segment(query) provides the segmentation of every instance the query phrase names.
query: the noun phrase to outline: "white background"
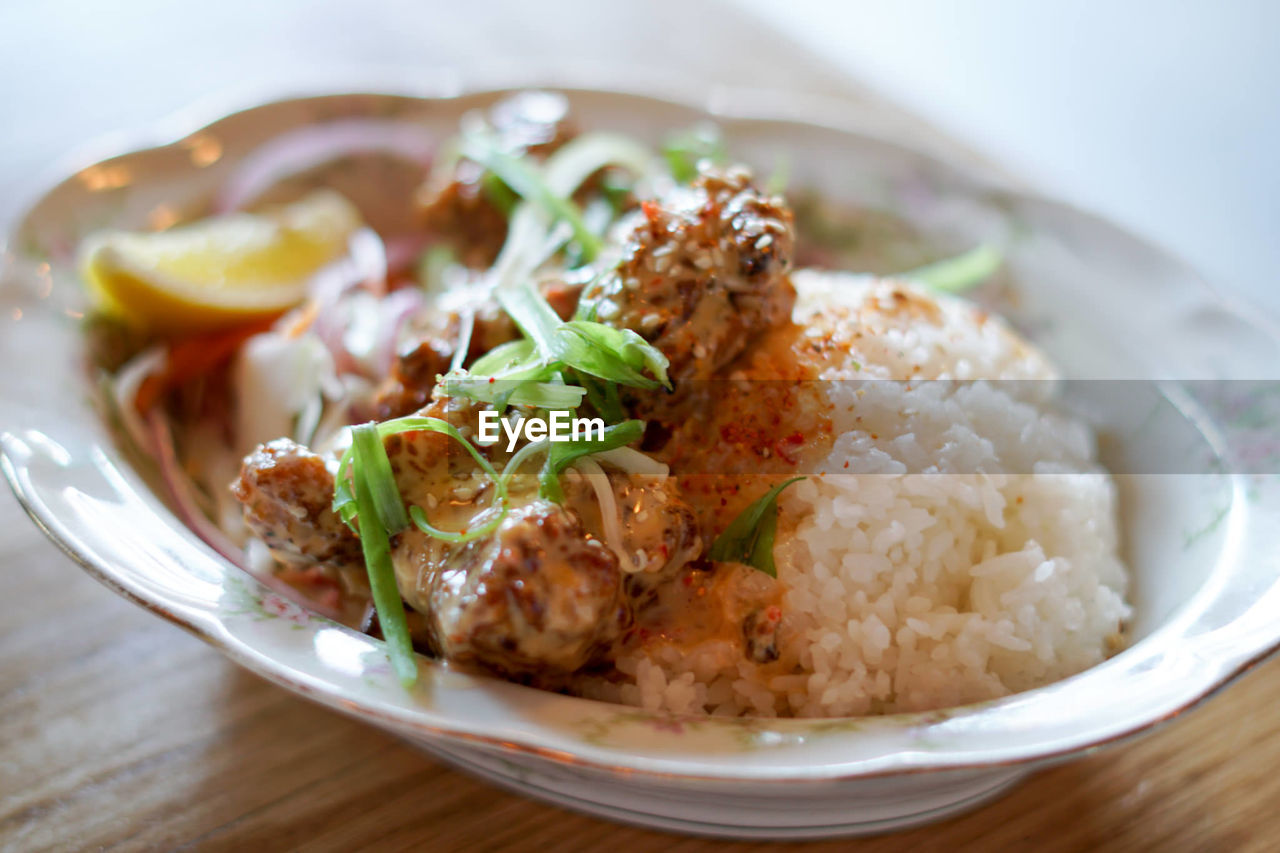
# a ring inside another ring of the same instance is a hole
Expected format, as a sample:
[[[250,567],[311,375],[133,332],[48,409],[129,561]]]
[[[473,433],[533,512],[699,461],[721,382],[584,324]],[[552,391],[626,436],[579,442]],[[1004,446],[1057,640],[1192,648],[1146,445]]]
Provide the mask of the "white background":
[[[1217,285],[1280,312],[1280,51],[1280,3],[1269,0],[901,0],[873,2],[663,0],[641,4],[549,0],[542,2],[431,3],[390,0],[358,2],[262,0],[91,2],[12,0],[0,8],[0,109],[5,117],[0,145],[0,211],[39,172],[66,152],[107,131],[139,128],[211,93],[372,67],[415,75],[449,66],[492,73],[576,66],[647,65],[690,80],[785,87],[838,94],[856,78],[909,107],[1043,190],[1111,217],[1185,256]]]
[[[843,69],[994,158],[1051,194],[1104,214],[1155,240],[1194,263],[1210,280],[1280,312],[1280,2],[1265,0],[914,0],[830,3],[819,0],[738,0],[740,4],[796,36]]]

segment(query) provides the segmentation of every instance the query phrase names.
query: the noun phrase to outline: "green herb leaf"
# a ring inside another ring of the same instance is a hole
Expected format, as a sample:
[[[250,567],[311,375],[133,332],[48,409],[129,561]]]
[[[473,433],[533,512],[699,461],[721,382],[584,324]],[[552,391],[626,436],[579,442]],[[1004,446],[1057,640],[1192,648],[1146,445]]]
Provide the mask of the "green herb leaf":
[[[955,257],[924,266],[903,274],[902,278],[917,282],[938,291],[953,293],[962,293],[979,285],[996,272],[1003,262],[1003,254],[990,244],[983,244],[971,250]]]
[[[618,448],[640,440],[645,428],[645,421],[630,420],[604,429],[602,438],[581,439],[569,442],[555,442],[550,444],[547,457],[539,476],[539,494],[542,498],[559,502],[563,500],[563,492],[559,483],[559,475],[576,460],[585,456]]]
[[[786,487],[806,477],[794,477],[774,487],[740,513],[713,542],[708,555],[712,560],[722,562],[735,562],[749,565],[773,577],[777,577],[773,554],[777,520],[777,498]]]

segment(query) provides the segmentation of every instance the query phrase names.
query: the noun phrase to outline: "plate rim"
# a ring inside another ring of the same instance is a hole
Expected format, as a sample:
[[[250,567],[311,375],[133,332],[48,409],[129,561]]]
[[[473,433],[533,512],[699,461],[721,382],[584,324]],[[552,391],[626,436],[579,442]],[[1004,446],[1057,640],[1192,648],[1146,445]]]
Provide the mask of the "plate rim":
[[[934,153],[845,122],[807,115],[779,115],[767,97],[759,109],[743,110],[722,101],[726,90],[754,105],[759,99],[759,90],[720,87],[722,102],[709,104],[633,86],[611,88],[571,81],[539,82],[534,85],[595,94],[637,96],[731,120],[775,122],[823,128],[868,139],[959,170],[981,188],[1014,193],[1021,199],[1047,204],[1113,230],[1177,265],[1202,287],[1210,303],[1238,312],[1233,301],[1225,298],[1181,258],[1160,245],[1101,216],[1035,192],[971,173],[971,169]],[[23,508],[47,536],[87,572],[113,591],[193,633],[241,665],[292,691],[360,719],[433,737],[477,740],[475,734],[386,717],[366,706],[356,711],[341,706],[353,700],[329,694],[303,679],[290,678],[288,665],[278,664],[275,670],[245,654],[224,637],[129,588],[107,566],[99,565],[78,551],[57,518],[47,518],[21,484],[16,461],[0,447],[0,467]],[[44,191],[38,191],[3,221],[7,245],[28,216],[47,196],[90,165],[169,147],[234,116],[287,103],[332,97],[395,97],[425,101],[451,100],[496,94],[528,87],[528,82],[509,82],[503,86],[449,86],[444,94],[423,93],[418,82],[390,90],[357,88],[288,95],[244,105],[204,122],[192,122],[190,117],[207,108],[199,103],[177,113],[176,117],[132,134],[133,144],[86,163],[87,146],[56,165],[56,180],[39,179]],[[935,761],[927,765],[838,773],[788,775],[775,768],[759,777],[733,768],[712,776],[686,772],[658,772],[632,766],[627,771],[666,777],[743,781],[836,781],[933,772],[937,770],[974,770],[1046,763],[1133,738],[1168,722],[1219,693],[1241,675],[1280,649],[1280,639],[1249,656],[1237,656],[1234,665],[1222,670],[1209,687],[1170,712],[1136,724],[1108,738],[1056,750],[1042,750],[1012,759],[947,762]],[[489,743],[547,758],[545,749],[490,737]],[[618,767],[578,758],[564,763],[589,765],[598,769],[615,771]],[[815,97],[782,93],[794,103],[799,97],[812,108]],[[1267,322],[1251,324],[1280,339]],[[73,159],[80,166],[68,168]]]

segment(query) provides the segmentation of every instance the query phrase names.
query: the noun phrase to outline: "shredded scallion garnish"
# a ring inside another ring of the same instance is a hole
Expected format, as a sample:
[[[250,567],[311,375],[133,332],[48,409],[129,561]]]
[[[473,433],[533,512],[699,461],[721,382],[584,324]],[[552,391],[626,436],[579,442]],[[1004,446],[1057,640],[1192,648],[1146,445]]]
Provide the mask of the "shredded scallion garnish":
[[[386,475],[390,473],[389,463],[377,427],[373,424],[354,426],[351,456],[353,494],[349,503],[358,522],[353,528],[359,536],[376,611],[391,663],[403,685],[409,688],[417,679],[417,670],[401,597],[399,593],[390,556],[390,535],[404,527],[397,524],[399,519],[387,519],[379,511],[389,503],[378,495],[387,488],[380,475],[385,465]],[[399,505],[399,517],[405,514],[397,491],[394,503]],[[396,489],[393,478],[389,488]],[[353,520],[344,514],[349,525]]]
[[[905,273],[901,277],[924,285],[935,290],[950,293],[961,293],[976,287],[992,276],[1000,267],[1003,262],[1003,254],[990,244],[982,244],[963,254],[927,265]]]
[[[390,538],[413,524],[432,537],[455,543],[463,543],[489,535],[502,523],[508,509],[507,478],[500,476],[486,458],[452,425],[438,418],[410,416],[378,424],[368,423],[352,427],[352,444],[341,457],[335,481],[333,508],[360,539],[375,607],[391,661],[402,683],[407,687],[416,680],[417,669],[390,553]],[[463,446],[494,484],[494,499],[487,511],[491,517],[484,523],[464,531],[444,530],[431,525],[421,507],[411,506],[406,514],[383,443],[387,436],[414,431],[429,431],[448,435]]]
[[[593,409],[608,423],[612,424],[620,422],[626,418],[626,413],[621,401],[618,390],[617,383],[604,381],[584,373],[573,371],[576,383],[585,389],[589,401]]]
[[[420,286],[428,293],[440,292],[446,289],[445,270],[451,265],[457,263],[457,258],[452,248],[445,244],[437,244],[425,250],[420,257],[417,264],[417,275]]]
[[[584,259],[589,262],[597,256],[603,246],[602,239],[586,225],[581,212],[571,200],[556,193],[547,183],[537,168],[528,162],[505,151],[487,135],[476,133],[462,137],[460,151],[464,156],[482,165],[522,198],[543,208],[554,219],[567,222],[571,227]]]
[[[563,383],[513,380],[508,379],[498,380],[491,377],[475,377],[463,374],[444,377],[443,383],[446,393],[488,403],[500,410],[510,406],[523,406],[549,410],[572,410],[578,407],[587,392],[584,388]]]
[[[561,321],[543,297],[532,287],[526,285],[498,291],[499,301],[521,330],[533,343],[545,364],[557,363],[596,378],[629,386],[650,389],[671,386],[666,372],[669,362],[659,350],[633,331],[586,320]],[[641,371],[647,369],[655,378],[645,377]]]
[[[554,339],[556,330],[563,322],[538,291],[527,283],[513,287],[499,290],[496,294],[499,302],[522,332],[535,346],[545,362],[557,361],[557,349]]]
[[[488,201],[504,216],[509,217],[519,202],[519,198],[505,182],[497,175],[492,172],[486,172],[481,180],[481,189]]]
[[[528,284],[498,290],[498,300],[525,336],[524,340],[503,344],[475,361],[469,370],[453,370],[443,378],[447,392],[491,404],[500,409],[510,405],[522,405],[551,410],[577,409],[584,395],[590,395],[599,413],[612,423],[624,419],[616,384],[646,389],[670,388],[667,357],[636,333],[588,320],[562,321],[538,291]],[[566,375],[576,383],[566,383]]]
[[[591,321],[573,320],[562,324],[556,329],[559,360],[576,370],[612,382],[638,388],[653,389],[672,386],[667,374],[669,362],[664,354],[631,329],[622,329]],[[642,370],[648,370],[655,378],[651,379],[643,375]]]
[[[576,460],[589,455],[622,447],[640,439],[645,429],[645,422],[638,420],[630,420],[604,429],[602,438],[551,443],[546,460],[539,476],[539,496],[557,502],[563,501],[563,492],[559,483],[559,475]]]
[[[662,153],[673,176],[678,183],[689,183],[698,176],[698,164],[705,159],[717,165],[722,165],[728,161],[728,155],[721,132],[714,124],[703,123],[681,133],[669,137],[662,146]]]

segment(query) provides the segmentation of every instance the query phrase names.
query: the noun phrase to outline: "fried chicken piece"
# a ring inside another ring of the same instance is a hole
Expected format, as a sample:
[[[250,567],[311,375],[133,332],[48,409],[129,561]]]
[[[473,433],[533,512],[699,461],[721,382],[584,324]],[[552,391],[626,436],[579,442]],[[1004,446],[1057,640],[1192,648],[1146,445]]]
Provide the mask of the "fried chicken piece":
[[[469,543],[453,543],[411,528],[392,540],[392,558],[401,595],[413,609],[427,616],[429,645],[447,660],[479,666],[501,674],[545,681],[600,660],[630,622],[632,608],[647,586],[667,578],[703,550],[692,510],[678,497],[672,480],[613,472],[607,482],[620,516],[620,541],[611,543],[593,487],[581,476],[567,483],[563,506],[537,497],[534,474],[517,475],[509,485],[512,508],[494,533]],[[492,483],[456,444],[439,433],[415,432],[389,437],[386,444],[391,467],[405,502],[425,508],[434,525],[451,530],[476,529],[494,517]],[[422,413],[447,420],[463,431],[474,433],[479,405],[438,394]],[[626,573],[606,541],[621,549],[630,565]],[[501,467],[501,451],[490,447],[484,451]]]
[[[437,376],[447,372],[453,356],[453,348],[440,337],[428,336],[398,352],[393,362],[390,374],[380,387],[374,402],[377,419],[381,421],[409,415],[425,406],[437,381]]]
[[[675,381],[711,379],[745,349],[762,332],[789,321],[796,293],[788,277],[794,245],[793,216],[781,199],[763,196],[755,189],[746,168],[736,167],[722,171],[704,169],[691,187],[679,187],[657,202],[643,202],[625,242],[623,259],[618,268],[587,288],[582,297],[600,321],[635,331],[659,348],[670,361],[670,375]]]
[[[668,581],[685,566],[702,555],[704,545],[695,513],[677,490],[675,478],[663,478],[612,471],[606,474],[618,514],[618,546],[631,564],[625,579],[627,594],[632,607],[640,606],[651,597],[655,587]],[[564,485],[565,504],[580,516],[587,532],[602,540],[607,539],[605,524],[595,490],[585,477],[574,473]]]
[[[334,478],[321,457],[289,439],[281,438],[259,447],[244,460],[239,477],[231,486],[233,493],[243,506],[246,524],[266,545],[278,563],[294,568],[318,566],[364,570],[361,542],[332,510]]]
[[[544,677],[570,673],[590,663],[624,631],[631,617],[622,595],[622,579],[616,556],[597,540],[584,534],[578,515],[549,501],[535,500],[510,512],[493,535],[461,545],[444,542],[414,530],[404,533],[393,555],[401,590],[410,606],[426,615],[433,647],[448,661],[479,666],[504,675]]]

